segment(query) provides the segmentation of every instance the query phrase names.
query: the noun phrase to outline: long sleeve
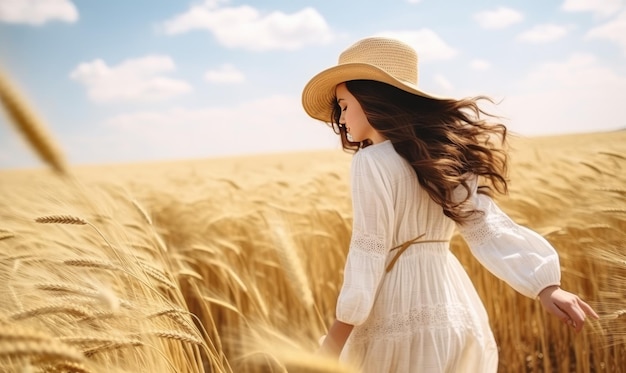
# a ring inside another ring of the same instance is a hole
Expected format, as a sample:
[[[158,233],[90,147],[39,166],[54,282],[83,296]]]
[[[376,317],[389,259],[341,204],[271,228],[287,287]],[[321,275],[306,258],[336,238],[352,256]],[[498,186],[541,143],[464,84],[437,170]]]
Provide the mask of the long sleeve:
[[[532,298],[537,297],[541,290],[552,285],[560,285],[561,274],[558,254],[549,242],[537,233],[512,221],[496,204],[491,198],[485,195],[476,193],[476,185],[474,180],[470,200],[470,206],[484,213],[476,214],[463,224],[457,224],[457,227],[478,261],[496,276],[504,281],[517,291],[526,296]],[[461,195],[465,195],[465,189],[455,191]]]
[[[388,176],[382,163],[374,157],[369,157],[366,148],[354,155],[351,170],[351,183],[353,210],[353,222],[352,235],[344,272],[344,281],[338,298],[336,311],[338,320],[351,325],[359,325],[366,320],[373,306],[380,283],[384,274],[385,263],[387,254],[391,247],[392,235],[394,223],[393,202]]]

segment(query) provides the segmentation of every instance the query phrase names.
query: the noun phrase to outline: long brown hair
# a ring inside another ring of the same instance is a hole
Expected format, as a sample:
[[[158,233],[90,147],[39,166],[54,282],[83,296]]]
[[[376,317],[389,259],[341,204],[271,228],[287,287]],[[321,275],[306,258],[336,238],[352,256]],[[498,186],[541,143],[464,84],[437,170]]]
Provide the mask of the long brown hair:
[[[448,99],[433,99],[415,95],[383,83],[367,80],[346,81],[346,88],[359,102],[370,124],[387,139],[391,141],[397,153],[407,160],[414,170],[420,184],[435,202],[442,206],[445,215],[461,224],[475,211],[464,208],[470,195],[469,179],[475,175],[481,177],[481,182],[486,183],[478,188],[478,192],[492,196],[496,192],[506,194],[508,185],[506,179],[508,159],[505,149],[507,130],[503,124],[487,122],[484,118],[495,118],[478,107],[478,102],[489,98],[482,96],[458,100]],[[356,152],[360,149],[369,146],[370,142],[349,142],[344,125],[339,124],[341,109],[335,102],[330,123],[341,138],[343,148],[348,151]],[[464,201],[453,201],[453,192],[461,184],[468,193]]]

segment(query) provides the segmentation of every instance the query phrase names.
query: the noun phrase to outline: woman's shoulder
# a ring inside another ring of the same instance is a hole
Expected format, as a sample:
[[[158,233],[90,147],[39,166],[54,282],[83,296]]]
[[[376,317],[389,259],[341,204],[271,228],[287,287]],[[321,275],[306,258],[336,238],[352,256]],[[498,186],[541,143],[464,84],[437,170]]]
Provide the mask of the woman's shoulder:
[[[396,152],[391,141],[387,140],[380,143],[369,146],[358,151],[354,156],[352,164],[352,168],[361,169],[366,168],[377,173],[391,176],[396,175],[407,167],[406,161]]]
[[[390,157],[394,155],[395,150],[390,140],[386,140],[376,144],[370,145],[366,147],[359,150],[354,156],[355,159],[361,159],[374,162],[381,162]]]

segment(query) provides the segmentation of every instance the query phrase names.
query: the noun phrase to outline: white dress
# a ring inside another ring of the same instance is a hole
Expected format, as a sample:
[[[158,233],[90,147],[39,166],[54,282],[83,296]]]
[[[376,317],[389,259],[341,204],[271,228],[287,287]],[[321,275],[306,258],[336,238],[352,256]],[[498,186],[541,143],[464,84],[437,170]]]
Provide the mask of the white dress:
[[[336,312],[338,320],[355,326],[339,358],[365,372],[379,373],[394,372],[475,372],[488,373],[497,371],[498,362],[497,347],[489,325],[486,311],[471,281],[461,264],[449,249],[449,241],[454,232],[455,224],[419,185],[413,169],[395,150],[390,140],[359,150],[352,159],[351,180],[353,204],[353,231],[345,266],[344,281],[338,298]],[[487,196],[476,193],[476,184],[470,198],[475,207],[485,212],[458,227],[475,257],[489,270],[524,295],[535,298],[544,287],[560,284],[560,269],[558,255],[551,245],[540,235],[516,224]],[[414,243],[401,254],[388,273],[386,268],[398,251],[392,249],[423,234],[422,240],[443,240],[447,242]],[[459,199],[467,192],[461,189]]]

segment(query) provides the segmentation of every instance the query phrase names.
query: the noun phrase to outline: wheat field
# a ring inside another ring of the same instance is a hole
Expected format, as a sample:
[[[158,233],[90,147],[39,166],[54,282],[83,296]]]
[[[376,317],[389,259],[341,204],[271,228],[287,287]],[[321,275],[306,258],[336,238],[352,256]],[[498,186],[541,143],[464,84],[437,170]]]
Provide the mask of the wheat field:
[[[1,171],[0,178],[0,365],[2,371],[33,372],[340,372],[351,370],[315,356],[316,343],[332,319],[351,228],[351,210],[348,175],[351,156],[340,151],[138,164],[73,167],[64,177],[47,169]],[[471,255],[458,235],[451,246],[466,268],[487,307],[500,349],[500,372],[626,372],[626,188],[626,133],[619,132],[512,140],[511,193],[498,202],[515,220],[542,233],[560,252],[564,288],[581,295],[603,316],[597,321],[590,321],[579,335],[542,310],[538,302],[519,295],[483,269]]]
[[[318,340],[332,320],[351,232],[351,207],[348,176],[351,156],[340,151],[310,152],[243,157],[115,165],[69,166],[46,129],[15,94],[1,97],[14,124],[48,166],[43,169],[0,170],[0,372],[217,372],[350,372],[354,370],[316,355]],[[583,333],[577,334],[542,309],[539,302],[519,295],[480,266],[457,234],[451,248],[466,268],[486,306],[500,351],[500,372],[626,372],[626,131],[511,140],[511,193],[497,201],[512,218],[544,235],[560,252],[563,288],[580,295],[600,313],[601,319],[588,321]],[[8,92],[0,78],[0,94]]]

